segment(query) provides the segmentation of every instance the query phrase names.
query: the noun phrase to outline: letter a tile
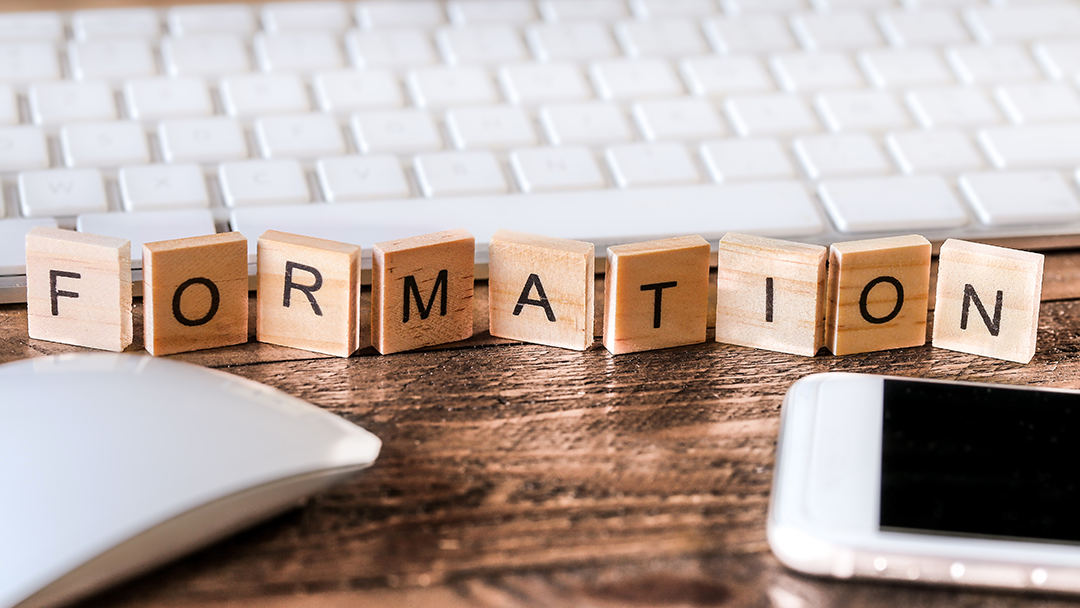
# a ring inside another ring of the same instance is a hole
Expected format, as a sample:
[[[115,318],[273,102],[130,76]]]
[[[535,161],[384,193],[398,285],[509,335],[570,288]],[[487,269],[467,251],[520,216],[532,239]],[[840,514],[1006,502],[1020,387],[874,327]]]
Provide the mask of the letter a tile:
[[[607,251],[603,344],[612,354],[621,354],[704,342],[707,322],[710,254],[709,244],[700,235],[609,247]]]
[[[577,350],[585,350],[594,343],[594,288],[595,246],[589,243],[501,230],[493,236],[489,246],[489,305],[490,333],[494,336]]]
[[[716,324],[716,341],[813,357],[824,344],[827,251],[825,247],[733,233],[729,233],[720,240],[718,250]]]
[[[475,240],[467,231],[459,229],[374,244],[373,251],[371,324],[373,345],[382,355],[467,339],[473,333],[473,291],[475,252]]]
[[[826,318],[826,343],[834,355],[842,355],[922,345],[926,342],[931,245],[922,235],[903,236],[839,243],[831,246],[829,268],[829,299]]]
[[[1035,352],[1041,295],[1044,256],[1040,254],[950,239],[940,249],[933,334],[933,346],[1022,363],[1029,363]]]
[[[345,357],[357,350],[360,336],[359,308],[360,298],[360,246],[269,230],[258,239],[258,290],[257,341]]]
[[[95,235],[48,227],[36,227],[26,235],[26,260],[28,333],[31,338],[118,352],[130,346],[133,337],[130,256],[130,242],[123,239]]]
[[[248,302],[247,239],[238,232],[226,233],[147,243],[143,248],[144,333],[146,350],[154,355],[164,355],[245,343],[248,337]]]

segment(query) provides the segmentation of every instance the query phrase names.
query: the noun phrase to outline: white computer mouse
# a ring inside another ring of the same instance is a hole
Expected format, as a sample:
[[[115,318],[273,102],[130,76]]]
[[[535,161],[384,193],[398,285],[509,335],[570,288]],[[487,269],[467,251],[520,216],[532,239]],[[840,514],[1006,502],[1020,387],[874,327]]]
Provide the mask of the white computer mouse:
[[[31,359],[0,365],[0,608],[50,606],[69,602],[142,572],[298,504],[305,497],[372,464],[380,451],[380,439],[350,422],[282,392],[233,375],[175,361],[123,354],[81,354]]]

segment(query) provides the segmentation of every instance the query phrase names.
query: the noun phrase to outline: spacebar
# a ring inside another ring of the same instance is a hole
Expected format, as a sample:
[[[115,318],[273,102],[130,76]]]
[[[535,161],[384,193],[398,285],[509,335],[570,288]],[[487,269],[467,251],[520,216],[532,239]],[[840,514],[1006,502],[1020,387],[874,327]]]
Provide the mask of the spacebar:
[[[302,205],[236,209],[231,214],[231,227],[248,237],[250,255],[255,255],[257,238],[268,228],[360,245],[368,258],[373,243],[462,227],[475,235],[482,261],[486,261],[487,244],[495,230],[506,229],[594,242],[600,256],[609,245],[668,237],[698,234],[713,242],[730,231],[780,237],[810,236],[825,230],[823,217],[800,182],[770,182],[582,192],[502,195],[327,204],[315,203]]]

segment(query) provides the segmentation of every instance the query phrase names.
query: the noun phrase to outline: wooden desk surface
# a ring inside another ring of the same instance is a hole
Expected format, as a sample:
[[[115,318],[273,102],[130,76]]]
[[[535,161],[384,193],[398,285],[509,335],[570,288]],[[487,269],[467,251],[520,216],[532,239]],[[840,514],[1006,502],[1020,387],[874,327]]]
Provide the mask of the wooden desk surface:
[[[838,370],[1061,387],[1080,387],[1080,251],[1048,255],[1038,348],[1033,362],[1023,365],[925,347],[853,356],[805,358],[714,343],[613,357],[598,345],[584,353],[492,340],[486,333],[486,287],[478,285],[477,338],[452,348],[379,357],[370,347],[348,360],[256,343],[175,356],[275,386],[354,421],[382,437],[385,448],[375,466],[351,482],[321,494],[302,507],[86,602],[86,606],[419,606],[473,607],[564,606],[843,606],[1066,605],[1067,599],[917,586],[817,580],[789,572],[768,552],[765,523],[780,403],[789,384],[810,373]],[[25,306],[0,306],[0,362],[85,349],[27,339]],[[141,351],[141,302],[136,301],[136,351]]]

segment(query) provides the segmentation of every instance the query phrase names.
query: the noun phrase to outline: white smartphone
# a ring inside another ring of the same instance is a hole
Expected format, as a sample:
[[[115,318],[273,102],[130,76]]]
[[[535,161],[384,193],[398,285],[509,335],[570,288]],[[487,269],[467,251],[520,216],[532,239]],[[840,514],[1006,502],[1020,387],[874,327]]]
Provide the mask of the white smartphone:
[[[1011,588],[1080,592],[1080,392],[836,373],[808,376],[790,387],[783,404],[768,524],[768,542],[780,561],[798,571],[818,575],[879,578]]]

